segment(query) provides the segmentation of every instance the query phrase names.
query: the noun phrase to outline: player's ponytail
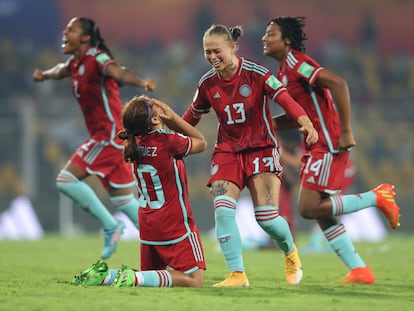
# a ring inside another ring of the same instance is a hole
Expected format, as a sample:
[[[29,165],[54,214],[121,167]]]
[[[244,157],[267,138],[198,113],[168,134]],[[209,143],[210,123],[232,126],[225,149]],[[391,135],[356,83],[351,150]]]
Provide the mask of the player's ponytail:
[[[224,35],[226,36],[228,41],[232,43],[233,43],[237,42],[238,38],[243,34],[243,30],[241,26],[240,25],[232,27],[229,28],[223,25],[219,24],[214,24],[210,26],[210,28],[204,33],[204,38],[209,35]]]
[[[109,48],[107,47],[105,42],[101,35],[99,28],[95,22],[95,21],[86,17],[81,17],[77,20],[79,20],[84,35],[89,35],[90,37],[90,45],[98,48],[103,50],[113,57],[113,56]]]
[[[128,102],[123,109],[121,118],[123,126],[125,130],[118,132],[118,138],[125,140],[124,147],[124,159],[126,162],[139,161],[141,157],[139,145],[140,137],[148,134],[151,129],[152,110],[144,96],[135,96]]]

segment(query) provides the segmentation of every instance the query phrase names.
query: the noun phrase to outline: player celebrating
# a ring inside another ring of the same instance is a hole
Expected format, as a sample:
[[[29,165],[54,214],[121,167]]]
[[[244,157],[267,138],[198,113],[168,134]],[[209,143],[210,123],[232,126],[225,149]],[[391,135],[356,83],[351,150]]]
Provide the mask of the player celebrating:
[[[140,202],[139,219],[141,246],[141,271],[136,271],[123,265],[120,271],[108,268],[105,262],[99,261],[91,267],[75,277],[72,283],[76,285],[112,285],[116,287],[130,287],[137,286],[160,287],[182,286],[187,287],[202,286],[204,279],[205,261],[200,236],[193,216],[188,194],[185,165],[182,158],[190,154],[202,152],[206,148],[207,143],[203,135],[174,112],[169,106],[158,100],[142,96],[131,99],[123,109],[122,120],[125,130],[119,133],[120,138],[126,140],[124,155],[126,161],[133,164],[134,172],[139,184]],[[171,130],[163,129],[164,122]]]
[[[123,145],[116,135],[121,127],[120,115],[122,108],[118,84],[128,84],[152,91],[156,86],[155,81],[151,79],[141,79],[132,72],[120,67],[114,60],[101,35],[98,27],[93,20],[83,17],[76,17],[70,20],[63,32],[63,53],[73,55],[64,63],[60,63],[53,67],[44,71],[36,69],[33,74],[34,81],[43,81],[49,79],[59,79],[71,77],[73,94],[80,105],[90,137],[77,149],[65,166],[57,176],[57,186],[60,191],[72,199],[82,208],[90,213],[102,224],[105,235],[104,247],[101,254],[102,259],[109,258],[115,251],[125,226],[123,222],[116,220],[99,199],[96,194],[83,180],[90,175],[98,176],[110,195],[111,202],[121,211],[127,215],[137,227],[138,221],[138,203],[131,190],[135,182],[130,168],[123,160],[122,153]]]
[[[235,208],[242,189],[247,186],[253,201],[255,218],[259,224],[269,235],[284,254],[285,262],[285,274],[288,284],[298,284],[302,277],[302,266],[289,227],[285,219],[279,215],[278,207],[282,168],[279,161],[278,142],[272,125],[269,98],[276,101],[301,127],[306,136],[307,143],[312,144],[317,141],[317,134],[305,112],[289,95],[281,83],[270,73],[268,69],[253,61],[236,55],[238,39],[243,32],[240,26],[229,28],[223,25],[213,25],[204,33],[203,42],[205,59],[213,66],[200,80],[194,100],[184,114],[184,119],[194,126],[199,122],[203,114],[208,113],[213,107],[219,120],[218,136],[212,157],[211,174],[208,184],[214,197],[215,229],[217,238],[230,272],[227,278],[213,286],[248,286],[249,282],[245,272],[242,254],[242,245],[238,228],[235,219]]]
[[[362,283],[369,284],[374,283],[374,275],[355,250],[353,245],[342,223],[337,220],[337,216],[373,206],[377,206],[389,220],[391,226],[394,230],[399,224],[399,208],[395,202],[394,196],[393,185],[383,183],[371,191],[354,195],[339,195],[343,180],[345,167],[347,163],[350,148],[356,144],[352,132],[350,118],[350,97],[347,84],[344,80],[321,66],[314,60],[304,53],[305,48],[303,42],[307,38],[303,31],[304,23],[304,17],[278,17],[269,22],[262,40],[264,47],[264,54],[276,59],[280,66],[277,76],[284,84],[293,98],[303,107],[314,123],[319,135],[319,141],[315,145],[307,146],[302,160],[301,181],[298,204],[301,215],[308,219],[316,219],[331,247],[351,271],[341,281],[341,283]],[[274,118],[275,124],[278,130],[298,126],[290,120],[289,116],[283,115]]]

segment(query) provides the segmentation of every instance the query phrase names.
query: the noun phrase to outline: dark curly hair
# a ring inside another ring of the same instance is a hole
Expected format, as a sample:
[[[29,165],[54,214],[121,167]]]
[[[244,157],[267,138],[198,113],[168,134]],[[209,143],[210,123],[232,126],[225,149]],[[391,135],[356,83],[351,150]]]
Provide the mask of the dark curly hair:
[[[299,51],[305,52],[306,49],[303,41],[307,40],[307,37],[303,30],[305,23],[305,17],[277,17],[268,22],[267,26],[268,25],[273,23],[278,25],[280,29],[283,39],[290,39],[292,48]]]

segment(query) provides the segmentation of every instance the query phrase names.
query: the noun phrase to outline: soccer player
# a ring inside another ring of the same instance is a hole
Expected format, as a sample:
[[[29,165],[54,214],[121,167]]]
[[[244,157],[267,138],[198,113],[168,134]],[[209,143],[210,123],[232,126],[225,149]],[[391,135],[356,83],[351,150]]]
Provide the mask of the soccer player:
[[[123,160],[122,152],[123,148],[121,140],[116,136],[121,127],[120,115],[122,106],[118,84],[130,84],[151,91],[157,86],[153,79],[141,79],[133,72],[120,67],[113,58],[100,33],[98,26],[93,20],[83,17],[76,17],[70,20],[63,32],[62,53],[72,55],[65,63],[59,63],[55,66],[47,70],[36,69],[33,74],[34,81],[43,81],[49,79],[59,79],[71,77],[73,94],[81,108],[90,137],[74,152],[71,158],[57,176],[57,186],[59,190],[70,198],[99,221],[104,229],[104,247],[101,253],[101,259],[108,259],[115,251],[125,226],[123,222],[115,219],[99,199],[95,192],[83,180],[90,175],[97,175],[109,194],[112,203],[121,211],[127,215],[136,226],[138,225],[138,202],[133,193],[132,187],[135,183],[131,168]]]
[[[278,207],[282,168],[279,161],[278,141],[273,128],[269,103],[269,99],[275,100],[299,125],[306,136],[307,143],[312,144],[316,142],[318,137],[312,124],[304,111],[289,95],[285,88],[266,68],[251,60],[237,56],[237,40],[243,32],[240,26],[229,28],[223,25],[212,25],[205,33],[203,38],[204,56],[212,68],[201,77],[193,102],[185,112],[183,118],[191,124],[196,125],[204,114],[214,109],[219,123],[217,139],[212,157],[211,176],[207,183],[213,196],[216,236],[230,272],[225,280],[214,285],[219,287],[224,286],[248,286],[249,282],[245,270],[242,255],[242,245],[238,228],[235,219],[235,211],[241,190],[248,187],[253,201],[255,218],[259,224],[270,236],[276,245],[282,250],[285,260],[285,275],[288,284],[298,284],[302,277],[302,266],[289,227],[285,219],[279,215]]]
[[[108,268],[105,262],[99,261],[83,272],[75,277],[72,283],[76,285],[112,285],[116,287],[131,287],[135,286],[164,287],[180,286],[185,287],[196,287],[203,286],[205,265],[204,254],[199,233],[192,212],[187,189],[187,177],[183,157],[190,154],[202,152],[206,148],[207,143],[203,135],[179,116],[166,104],[158,100],[142,96],[132,98],[126,105],[123,111],[122,120],[125,129],[119,133],[119,138],[126,140],[124,155],[125,160],[133,165],[134,172],[138,182],[140,205],[139,214],[141,271],[136,271],[125,266],[118,270]],[[164,123],[170,130],[163,129]]]
[[[298,204],[301,215],[305,218],[316,220],[332,248],[351,271],[339,282],[344,283],[361,283],[370,284],[375,282],[374,274],[357,253],[352,242],[347,234],[344,226],[335,216],[350,213],[376,205],[387,217],[393,230],[399,225],[399,210],[394,197],[393,184],[382,184],[370,191],[353,195],[339,195],[344,177],[344,172],[349,155],[349,150],[356,145],[351,128],[350,97],[346,81],[323,67],[305,53],[304,41],[307,37],[303,31],[305,17],[278,17],[269,22],[262,38],[264,54],[277,60],[280,66],[277,76],[286,87],[291,96],[302,106],[314,123],[319,135],[319,141],[311,146],[305,146],[305,152],[302,159],[301,180]],[[279,130],[297,126],[286,114],[274,117],[274,125]]]

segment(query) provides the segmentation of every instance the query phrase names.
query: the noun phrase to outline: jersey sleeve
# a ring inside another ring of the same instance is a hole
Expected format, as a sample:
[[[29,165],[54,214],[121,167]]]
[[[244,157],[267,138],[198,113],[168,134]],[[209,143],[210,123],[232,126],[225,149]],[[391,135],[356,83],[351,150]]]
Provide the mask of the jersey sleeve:
[[[107,53],[105,52],[100,52],[102,53],[97,54],[95,58],[97,64],[101,71],[101,72],[105,72],[106,67],[110,64],[115,63],[114,59]]]
[[[300,62],[294,67],[295,74],[301,79],[305,79],[311,86],[315,86],[317,78],[319,74],[324,68],[322,67],[317,63],[310,60],[304,60]]]
[[[265,78],[265,82],[264,87],[266,95],[268,95],[272,100],[276,101],[277,96],[282,92],[287,90],[286,89],[283,85],[274,75],[269,72],[266,76]]]
[[[299,117],[303,116],[307,116],[306,112],[305,111],[289,94],[286,90],[283,92],[279,93],[275,101],[279,104],[292,119],[296,121]]]
[[[201,119],[203,114],[209,113],[211,107],[209,103],[203,99],[202,89],[200,92],[200,85],[197,89],[193,99],[193,103],[189,106],[183,115],[183,119],[189,123],[193,126],[197,125]]]
[[[282,107],[285,111],[293,120],[297,120],[301,116],[307,114],[304,110],[289,94],[287,90],[283,85],[273,74],[269,74],[265,82],[265,88],[266,92],[272,100]]]
[[[169,149],[172,155],[178,157],[183,157],[187,156],[190,152],[192,148],[192,142],[191,138],[182,134],[177,132],[174,132],[168,135],[169,141]]]

